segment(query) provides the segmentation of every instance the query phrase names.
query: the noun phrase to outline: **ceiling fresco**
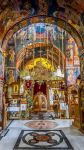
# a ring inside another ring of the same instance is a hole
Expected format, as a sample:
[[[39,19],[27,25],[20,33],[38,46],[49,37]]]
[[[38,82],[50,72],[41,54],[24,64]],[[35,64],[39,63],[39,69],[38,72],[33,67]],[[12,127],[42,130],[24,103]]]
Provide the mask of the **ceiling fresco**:
[[[67,81],[69,85],[75,82],[80,73],[79,52],[84,46],[84,0],[73,0],[75,1],[69,0],[1,0],[0,3],[0,45],[3,51],[3,55],[5,56],[5,61],[6,67],[15,68],[23,70],[24,65],[27,69],[27,65],[32,70],[31,64],[32,60],[33,59],[37,60],[40,56],[44,60],[42,61],[43,69],[46,68],[53,66],[56,70],[59,64],[62,69],[66,66]],[[46,65],[46,59],[50,60],[48,65]],[[37,71],[39,69],[38,68],[36,64],[35,65]],[[66,58],[66,65],[65,63],[65,57]],[[65,41],[66,43],[66,48],[65,45]]]
[[[63,35],[65,31],[61,28],[60,29],[57,25],[42,23],[35,23],[37,24],[33,24],[23,28],[16,32],[13,36],[15,43],[15,48],[17,53],[21,48],[22,48],[29,44],[34,42],[35,43],[42,42],[46,43],[45,42],[49,44],[50,43],[52,43],[53,46],[53,44],[57,47],[59,48],[63,45],[61,45],[62,41],[62,33]],[[64,50],[64,47],[63,48]]]
[[[37,24],[38,26],[40,22],[40,26],[44,21],[46,25],[47,23],[46,27],[47,26],[47,24],[49,29],[49,25],[51,29],[51,26],[57,28],[55,29],[59,30],[58,27],[55,27],[58,26],[59,26],[59,27],[64,29],[65,30],[70,34],[72,35],[72,36],[75,40],[79,48],[79,50],[82,48],[83,44],[82,38],[81,37],[77,31],[68,23],[65,22],[65,21],[51,17],[39,16],[40,17],[35,17],[27,19],[28,18],[24,19],[15,25],[10,29],[8,30],[2,41],[2,49],[5,49],[6,51],[7,47],[9,41],[10,43],[10,38],[11,40],[13,36],[16,32],[20,32],[21,31],[20,29],[24,28],[25,31],[27,29],[23,27],[27,27],[25,26],[29,27],[29,25],[31,29],[32,24]],[[34,27],[32,29],[34,32]]]
[[[75,1],[69,0],[9,0],[1,0],[0,3],[0,35],[0,39],[1,43],[3,38],[6,33],[12,26],[26,17],[32,17],[36,15],[41,15],[52,16],[64,19],[66,21],[78,31],[83,39],[84,37],[84,0],[73,0]],[[12,32],[11,30],[10,32]]]
[[[28,25],[28,26],[23,28],[19,30],[14,34],[12,39],[10,41],[9,39],[7,50],[8,50],[8,54],[7,58],[11,58],[10,59],[6,61],[8,65],[16,64],[16,66],[17,68],[22,65],[21,64],[24,60],[25,64],[26,62],[33,58],[33,50],[34,52],[34,56],[35,58],[40,57],[40,52],[41,54],[41,56],[46,58],[48,54],[49,59],[52,61],[52,48],[53,50],[53,61],[55,62],[55,66],[58,66],[59,53],[61,58],[60,61],[61,66],[62,66],[62,62],[61,59],[65,59],[65,50],[66,48],[66,55],[68,60],[67,65],[67,66],[71,66],[73,63],[73,59],[79,62],[79,56],[78,49],[77,45],[75,41],[70,34],[61,28],[56,25],[51,24],[47,23],[35,23],[37,24]],[[67,45],[65,48],[65,44],[65,41]],[[73,53],[75,54],[73,57]],[[16,59],[14,58],[15,56],[16,58]],[[16,63],[15,62],[16,60]]]

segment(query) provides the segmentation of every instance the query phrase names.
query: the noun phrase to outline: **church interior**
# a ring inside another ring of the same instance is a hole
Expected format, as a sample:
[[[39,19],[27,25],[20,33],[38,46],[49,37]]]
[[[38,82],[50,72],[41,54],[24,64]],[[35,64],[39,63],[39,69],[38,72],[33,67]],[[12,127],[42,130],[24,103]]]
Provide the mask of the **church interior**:
[[[18,150],[22,149],[35,150],[33,149],[43,150],[47,149],[54,150],[52,149],[61,150],[83,150],[84,142],[84,0],[17,0],[0,0],[0,150]]]

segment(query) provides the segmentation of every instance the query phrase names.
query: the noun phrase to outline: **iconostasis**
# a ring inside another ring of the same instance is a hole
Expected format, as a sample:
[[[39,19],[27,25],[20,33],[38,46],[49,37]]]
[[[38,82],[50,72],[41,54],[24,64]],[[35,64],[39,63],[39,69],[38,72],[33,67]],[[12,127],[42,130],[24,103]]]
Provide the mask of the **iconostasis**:
[[[48,83],[49,87],[49,100],[51,112],[52,111],[56,112],[55,113],[55,117],[58,118],[69,118],[68,104],[67,103],[65,93],[65,83],[64,79],[62,79],[60,78],[59,80],[51,81]]]
[[[49,24],[43,23],[35,23],[37,24],[28,25],[28,26],[21,29],[14,34],[12,39],[8,42],[7,52],[4,52],[5,62],[5,74],[4,72],[5,78],[5,84],[7,84],[8,88],[8,98],[11,99],[11,98],[18,99],[20,100],[20,104],[22,104],[21,109],[24,113],[24,108],[26,113],[28,101],[27,103],[27,97],[29,97],[28,99],[32,99],[31,102],[33,99],[33,94],[31,94],[33,89],[32,84],[26,90],[24,83],[20,80],[25,80],[25,77],[30,75],[31,77],[28,82],[29,86],[31,82],[37,80],[41,83],[43,81],[52,80],[52,84],[54,80],[58,80],[55,86],[51,85],[51,90],[48,92],[50,92],[48,96],[49,96],[50,105],[54,104],[53,99],[54,95],[55,91],[56,91],[59,98],[60,104],[59,103],[61,109],[64,109],[64,103],[67,105],[66,97],[65,92],[65,87],[62,86],[66,86],[68,87],[76,83],[76,80],[80,73],[80,69],[79,56],[78,48],[74,40],[71,36],[71,35],[66,32],[61,28],[56,25]],[[59,83],[59,79],[55,78],[52,76],[53,72],[57,70],[58,66],[60,66],[61,70],[64,74],[65,75],[64,80],[60,79]],[[55,45],[56,49],[54,52],[54,55],[52,55],[52,50],[47,47],[48,51],[44,48],[41,44],[46,42],[47,44],[51,43],[54,48]],[[18,88],[19,90],[16,97],[14,97],[14,93],[15,94],[13,90],[11,90],[11,85],[18,84]],[[30,46],[34,43],[42,43],[36,47],[33,47],[34,51],[27,49],[30,48],[25,46]],[[59,84],[63,82],[64,85],[59,86],[61,85]],[[66,43],[66,52],[65,49],[65,41]],[[25,106],[23,107],[23,104],[27,106]]]

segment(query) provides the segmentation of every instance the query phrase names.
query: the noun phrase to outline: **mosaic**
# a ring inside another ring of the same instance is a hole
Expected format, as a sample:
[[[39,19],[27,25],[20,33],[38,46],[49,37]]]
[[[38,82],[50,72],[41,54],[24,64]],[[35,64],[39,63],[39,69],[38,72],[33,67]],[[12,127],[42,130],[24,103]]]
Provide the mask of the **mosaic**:
[[[62,130],[53,130],[49,131],[48,129],[48,131],[44,130],[41,131],[37,130],[32,131],[26,130],[22,130],[14,147],[14,150],[15,150],[19,149],[18,150],[22,149],[24,150],[28,149],[26,150],[32,149],[30,150],[39,149],[43,150],[45,149],[58,150],[62,149],[60,150],[73,150],[73,148],[69,141],[65,135]]]
[[[30,127],[28,128],[39,129],[52,129],[56,127],[57,125],[57,123],[49,121],[45,121],[41,120],[43,121],[31,121],[26,123],[25,126]]]

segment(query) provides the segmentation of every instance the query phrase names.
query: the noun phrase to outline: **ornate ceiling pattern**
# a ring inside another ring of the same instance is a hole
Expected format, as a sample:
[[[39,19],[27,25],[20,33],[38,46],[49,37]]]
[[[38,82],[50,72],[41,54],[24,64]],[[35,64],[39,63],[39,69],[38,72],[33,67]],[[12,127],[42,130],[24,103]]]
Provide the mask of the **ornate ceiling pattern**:
[[[33,52],[34,54],[34,58],[36,58],[40,57],[40,53],[41,53],[41,57],[47,58],[48,57],[52,64],[52,56],[53,58],[54,66],[56,66],[55,69],[59,64],[59,61],[62,68],[63,68],[62,62],[61,60],[63,60],[64,62],[65,56],[65,42],[70,44],[70,48],[71,47],[74,49],[74,45],[76,45],[75,47],[76,51],[76,56],[74,59],[78,60],[78,50],[77,46],[74,40],[70,35],[70,34],[66,32],[66,31],[54,24],[44,23],[35,23],[22,28],[16,32],[14,34],[12,39],[10,41],[9,39],[7,50],[5,50],[9,52],[8,59],[10,54],[12,54],[11,59],[15,57],[13,56],[16,55],[16,67],[19,68],[21,67],[24,61],[25,65],[29,60],[33,59]],[[71,57],[69,56],[73,54],[70,54],[70,50],[69,48],[69,51],[67,47],[66,52],[67,57]],[[69,39],[72,39],[71,42],[68,42]],[[8,65],[10,66],[11,64],[9,61]],[[57,60],[59,60],[59,56],[60,57],[60,61]],[[53,49],[53,53],[52,51]]]
[[[58,40],[62,44],[61,35],[65,33],[65,31],[68,32],[68,37],[66,36],[67,43],[66,46],[66,58],[67,66],[66,64],[67,72],[68,84],[71,80],[73,82],[80,72],[79,67],[79,57],[78,50],[83,49],[84,45],[84,0],[73,0],[75,1],[69,0],[1,0],[0,3],[0,45],[6,58],[5,60],[8,67],[16,67],[18,68],[25,64],[26,66],[33,58],[33,53],[35,58],[35,59],[40,57],[41,54],[43,58],[47,59],[49,59],[50,64],[52,64],[52,57],[53,59],[53,66],[57,67],[60,63],[60,67],[63,68],[65,64],[64,60],[65,58],[64,52],[65,48],[63,45],[57,43]],[[52,33],[48,32],[48,39],[47,37],[47,33],[45,27],[46,25],[49,29],[50,27],[51,32]],[[60,34],[59,30],[63,29],[63,33]],[[32,34],[32,31],[34,31],[35,35]],[[59,53],[60,55],[60,61],[59,58]],[[72,77],[74,79],[69,79]],[[52,54],[52,50],[53,48],[53,52]],[[54,32],[53,30],[54,27]]]
[[[10,32],[10,35],[13,31],[12,30],[12,26],[14,27],[15,24],[23,19],[30,17],[32,17],[36,15],[41,15],[52,16],[57,17],[63,19],[63,20],[68,22],[70,25],[74,27],[77,32],[81,34],[82,39],[84,39],[84,0],[73,0],[75,1],[69,0],[42,0],[44,1],[38,0],[9,0],[4,0],[0,2],[0,36],[1,43],[7,31],[9,35]],[[62,23],[60,23],[60,26],[62,26]],[[8,31],[10,28],[11,30],[8,32]],[[16,28],[15,26],[14,31]],[[37,19],[39,18],[34,18]]]
[[[39,44],[38,42],[35,46],[35,50],[34,47],[34,45],[31,45],[29,49],[29,46],[27,50],[27,48],[23,48],[18,54],[16,60],[16,67],[19,68],[20,68],[21,65],[22,67],[23,62],[26,66],[26,63],[29,63],[27,62],[33,59],[33,52],[34,50],[34,58],[39,58],[40,56],[40,49]],[[43,47],[41,47],[41,54],[42,58],[47,58],[47,55],[48,57],[48,58],[52,65],[52,53],[53,55],[53,64],[55,67],[55,69],[58,65],[59,63],[58,59],[59,61],[59,54],[60,56],[60,64],[63,69],[62,61],[61,60],[65,61],[63,60],[65,60],[65,56],[64,55],[60,50],[56,48],[51,46],[52,45],[49,46],[43,45]],[[47,54],[47,48],[48,49],[48,56]],[[53,48],[53,53],[52,51]],[[33,49],[32,48],[33,46]]]

